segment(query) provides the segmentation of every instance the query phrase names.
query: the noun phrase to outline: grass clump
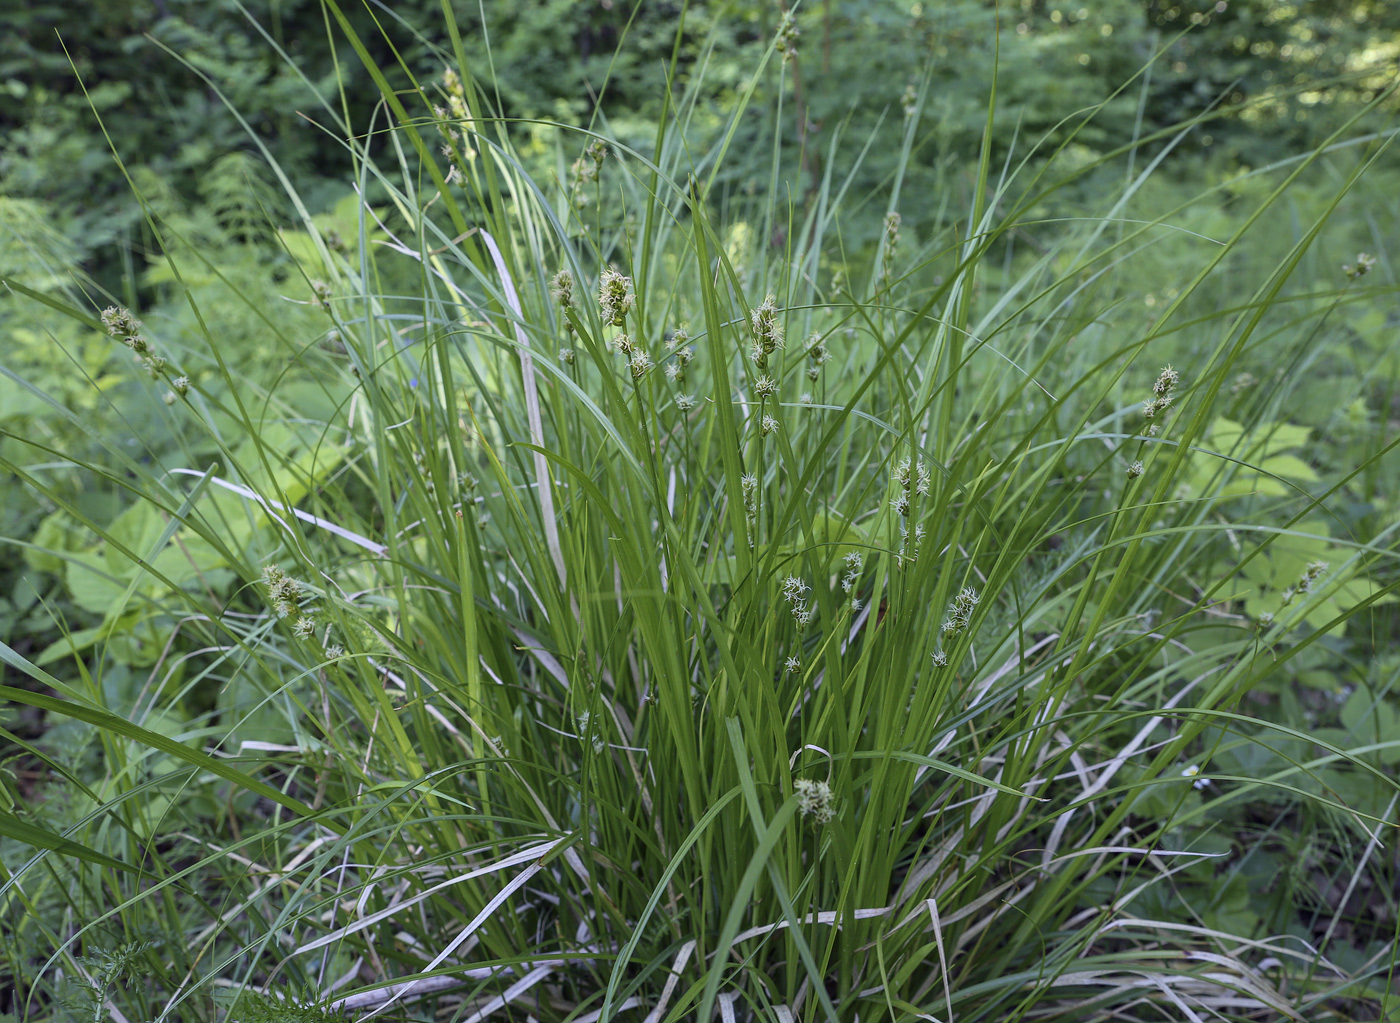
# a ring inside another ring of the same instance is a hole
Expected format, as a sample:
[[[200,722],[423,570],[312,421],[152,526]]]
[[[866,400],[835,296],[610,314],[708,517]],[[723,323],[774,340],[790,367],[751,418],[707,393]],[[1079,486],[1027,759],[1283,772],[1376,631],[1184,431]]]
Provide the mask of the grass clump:
[[[129,1018],[320,1018],[352,1010],[476,1020],[507,1012],[543,1019],[1106,1019],[1134,1010],[1164,1018],[1336,1019],[1392,997],[1384,924],[1338,902],[1317,928],[1266,910],[1254,868],[1300,820],[1314,820],[1312,868],[1381,885],[1396,804],[1389,675],[1347,716],[1316,706],[1317,733],[1255,711],[1256,693],[1283,701],[1290,665],[1323,650],[1356,658],[1394,638],[1395,530],[1380,510],[1336,513],[1343,500],[1376,501],[1397,476],[1391,439],[1323,478],[1288,410],[1320,331],[1360,296],[1363,259],[1329,269],[1317,250],[1387,139],[1335,145],[1251,176],[1221,231],[1175,231],[1197,206],[1137,219],[1132,201],[1159,166],[1131,171],[1097,217],[1044,224],[1063,184],[1053,155],[993,174],[987,144],[961,207],[913,231],[899,209],[910,140],[889,191],[855,199],[833,158],[805,208],[775,191],[717,209],[701,200],[729,153],[690,151],[686,128],[703,78],[681,83],[647,153],[593,129],[561,131],[558,180],[533,179],[462,59],[438,83],[384,91],[393,131],[343,135],[365,193],[344,236],[307,215],[282,230],[281,288],[316,325],[285,334],[254,292],[229,279],[228,298],[265,319],[282,367],[268,376],[222,344],[218,322],[111,310],[101,316],[169,390],[159,410],[181,442],[148,466],[112,442],[104,472],[122,475],[128,510],[101,522],[34,465],[63,453],[12,434],[1,463],[48,499],[78,538],[43,552],[70,588],[102,583],[99,624],[31,657],[5,646],[6,663],[40,685],[8,686],[6,698],[85,728],[77,746],[101,745],[98,768],[31,742],[31,755],[69,780],[71,801],[6,819],[7,838],[44,851],[5,868],[6,960],[27,1006],[47,1006],[58,977],[121,936],[151,936],[140,979],[101,992]],[[1278,248],[1251,241],[1312,174],[1336,182]],[[1145,318],[1137,266],[1166,244],[1185,270]],[[883,205],[884,231],[869,252],[842,251],[842,219],[861,202]],[[221,271],[170,240],[169,278]],[[96,330],[89,306],[10,286]],[[1294,549],[1327,548],[1292,574]],[[1340,920],[1357,955],[1338,962]]]

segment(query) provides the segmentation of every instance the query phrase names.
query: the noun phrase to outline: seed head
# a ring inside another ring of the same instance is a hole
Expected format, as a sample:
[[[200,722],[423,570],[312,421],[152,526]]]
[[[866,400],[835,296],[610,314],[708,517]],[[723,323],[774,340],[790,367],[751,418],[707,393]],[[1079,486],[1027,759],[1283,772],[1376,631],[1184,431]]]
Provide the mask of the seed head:
[[[582,190],[586,185],[596,180],[608,153],[607,145],[601,140],[595,140],[585,148],[584,154],[572,163],[570,173],[571,183],[570,190],[574,205],[581,209],[587,205],[588,199]]]
[[[901,104],[903,113],[906,119],[911,118],[917,113],[917,90],[915,84],[911,82],[907,86],[901,99]]]
[[[918,494],[926,496],[930,493],[931,475],[926,465],[920,461],[913,463],[906,457],[896,466],[895,479],[906,495]]]
[[[893,267],[895,254],[899,241],[899,229],[902,218],[898,211],[892,211],[885,217],[885,228],[886,240],[881,259],[880,278],[882,285],[887,285],[893,275]]]
[[[813,616],[813,609],[804,601],[804,596],[810,588],[803,580],[795,576],[789,576],[783,582],[782,593],[783,597],[791,606],[795,624],[798,631],[802,632],[811,621]]]
[[[164,371],[167,364],[165,359],[154,354],[154,350],[147,339],[140,332],[142,325],[126,308],[109,307],[100,314],[101,320],[110,336],[122,339],[123,343],[135,353],[135,361],[149,371],[153,379],[159,377]],[[173,398],[166,398],[167,403],[173,403]]]
[[[956,634],[964,630],[970,622],[970,617],[980,600],[980,596],[975,589],[969,587],[963,589],[954,598],[948,610],[948,618],[942,626],[942,632]]]
[[[772,396],[777,393],[778,385],[774,380],[765,375],[758,378],[754,385],[754,392],[760,399]]]
[[[800,36],[800,31],[796,25],[795,20],[791,11],[786,11],[775,36],[775,46],[785,64],[796,57],[798,53],[798,40]]]
[[[768,356],[774,351],[784,346],[784,330],[781,322],[778,318],[775,297],[770,294],[757,306],[752,310],[750,315],[753,339],[751,356],[754,362],[759,368],[765,368]]]
[[[1310,562],[1306,567],[1299,581],[1298,588],[1300,592],[1311,593],[1315,582],[1330,568],[1329,563],[1320,560]]]
[[[912,531],[906,526],[901,526],[901,546],[897,556],[897,566],[903,568],[906,563],[916,563],[919,555],[919,545],[925,536],[925,530],[923,524],[917,524]]]
[[[1144,467],[1142,461],[1135,461],[1127,468],[1127,474],[1130,479],[1135,479],[1142,476],[1144,471]]]
[[[852,551],[844,559],[846,570],[841,579],[841,585],[844,592],[849,595],[853,592],[859,582],[863,567],[863,559],[859,553]]]
[[[755,523],[757,511],[757,492],[759,484],[756,475],[752,473],[746,473],[740,477],[743,502],[748,520],[751,526]]]
[[[100,318],[110,336],[126,338],[139,335],[142,325],[127,309],[113,306],[103,310]]]
[[[288,576],[276,565],[269,565],[264,568],[263,574],[270,601],[275,605],[285,604],[295,608],[301,598],[301,584],[293,578]]]
[[[695,397],[685,394],[678,394],[675,398],[675,405],[677,409],[684,412],[694,409],[697,403]]]
[[[1152,420],[1168,409],[1174,401],[1174,392],[1179,382],[1179,373],[1169,365],[1162,370],[1152,389],[1154,397],[1144,402],[1143,413],[1145,419]],[[1148,435],[1152,435],[1156,432],[1152,428],[1156,424],[1151,424],[1148,429]]]
[[[574,280],[571,272],[567,269],[560,269],[551,280],[551,296],[564,310],[573,307],[573,296]]]
[[[829,823],[834,817],[833,797],[829,784],[824,781],[813,781],[805,779],[799,779],[794,782],[794,791],[798,801],[799,809],[803,816],[811,816],[819,824]]]
[[[791,574],[784,581],[782,587],[783,597],[791,603],[795,604],[801,601],[804,595],[810,588],[801,578]]]
[[[451,97],[460,97],[464,96],[464,90],[461,82],[460,77],[455,69],[449,67],[444,69],[443,78],[443,83],[444,91]]]
[[[622,274],[614,267],[610,265],[600,274],[599,291],[600,313],[605,324],[617,326],[623,325],[627,314],[633,305],[632,280]]]

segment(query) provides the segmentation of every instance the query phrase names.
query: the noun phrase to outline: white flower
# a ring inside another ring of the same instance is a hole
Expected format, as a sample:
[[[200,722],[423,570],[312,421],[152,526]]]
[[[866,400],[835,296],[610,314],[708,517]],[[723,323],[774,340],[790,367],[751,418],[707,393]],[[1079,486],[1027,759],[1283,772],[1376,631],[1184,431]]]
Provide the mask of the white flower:
[[[1201,790],[1209,786],[1211,782],[1209,778],[1199,777],[1200,772],[1200,768],[1194,765],[1190,765],[1181,771],[1181,777],[1194,779],[1193,786],[1196,790]]]

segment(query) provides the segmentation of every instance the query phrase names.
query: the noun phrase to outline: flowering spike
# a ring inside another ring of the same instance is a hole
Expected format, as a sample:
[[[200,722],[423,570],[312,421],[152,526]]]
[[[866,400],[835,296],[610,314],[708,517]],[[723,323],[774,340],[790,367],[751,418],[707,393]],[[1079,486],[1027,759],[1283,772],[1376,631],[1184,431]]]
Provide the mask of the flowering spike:
[[[829,783],[822,781],[813,781],[805,779],[799,779],[794,782],[794,791],[798,801],[799,809],[803,816],[811,816],[819,824],[829,823],[834,817],[833,796]]]
[[[600,311],[605,324],[616,326],[623,326],[627,314],[633,306],[632,279],[621,274],[614,266],[609,265],[600,275],[599,286],[599,295]]]

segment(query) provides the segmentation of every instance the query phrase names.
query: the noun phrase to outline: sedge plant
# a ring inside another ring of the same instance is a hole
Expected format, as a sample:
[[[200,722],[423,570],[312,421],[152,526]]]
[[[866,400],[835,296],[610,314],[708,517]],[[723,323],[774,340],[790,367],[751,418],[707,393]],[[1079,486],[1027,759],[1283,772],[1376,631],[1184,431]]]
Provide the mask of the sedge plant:
[[[153,525],[122,532],[65,500],[35,464],[66,456],[33,438],[9,436],[2,464],[105,543],[115,614],[41,664],[6,646],[9,700],[83,723],[102,748],[100,780],[69,777],[76,809],[53,828],[6,814],[3,833],[37,851],[2,877],[9,968],[36,1020],[78,1003],[130,1019],[421,1018],[891,1020],[1183,1018],[1338,1019],[1382,992],[1391,960],[1349,969],[1285,933],[1229,929],[1160,895],[1233,860],[1206,828],[1259,792],[1323,809],[1366,873],[1393,839],[1397,786],[1370,752],[1396,748],[1393,737],[1343,744],[1252,718],[1248,695],[1324,636],[1385,619],[1395,586],[1396,530],[1328,540],[1340,560],[1313,562],[1269,616],[1239,611],[1236,576],[1310,531],[1365,473],[1393,473],[1393,440],[1326,484],[1260,454],[1291,381],[1260,381],[1244,411],[1230,389],[1247,365],[1301,358],[1325,319],[1357,294],[1360,260],[1299,315],[1290,289],[1341,205],[1389,143],[1340,130],[1325,148],[1260,172],[1252,203],[1212,237],[1178,228],[1190,205],[1142,220],[1130,212],[1163,163],[1143,158],[1094,218],[1045,216],[1083,167],[1063,174],[1050,146],[995,163],[990,126],[960,199],[929,219],[900,185],[918,153],[924,89],[906,94],[903,150],[888,188],[854,195],[860,141],[834,138],[809,197],[725,192],[734,129],[773,81],[781,98],[801,40],[786,19],[720,133],[695,131],[706,79],[673,63],[666,111],[647,147],[613,136],[606,121],[557,128],[556,172],[530,162],[468,57],[448,4],[442,77],[418,81],[405,65],[380,67],[333,2],[326,4],[346,52],[382,85],[386,123],[333,128],[357,170],[352,236],[331,238],[275,165],[297,219],[281,234],[288,295],[321,321],[298,334],[247,295],[288,369],[258,374],[200,313],[143,324],[130,309],[7,286],[131,348],[187,443],[188,463],[152,468],[110,443],[109,460],[77,467],[116,480]],[[111,707],[102,681],[121,631],[179,618],[182,656],[156,659],[134,705]],[[1282,248],[1252,245],[1295,186],[1326,169],[1332,190]],[[1160,309],[1143,318],[1135,268],[1170,243],[1185,267]],[[154,214],[171,281],[220,272]],[[1273,771],[1246,777],[1208,767],[1229,749],[1291,746]],[[1339,768],[1372,786],[1360,805],[1317,781]],[[846,249],[855,210],[879,220],[874,246]],[[796,169],[776,141],[762,174],[783,183]],[[93,966],[100,947],[120,948],[121,970]],[[1064,149],[1093,113],[1066,121]]]

